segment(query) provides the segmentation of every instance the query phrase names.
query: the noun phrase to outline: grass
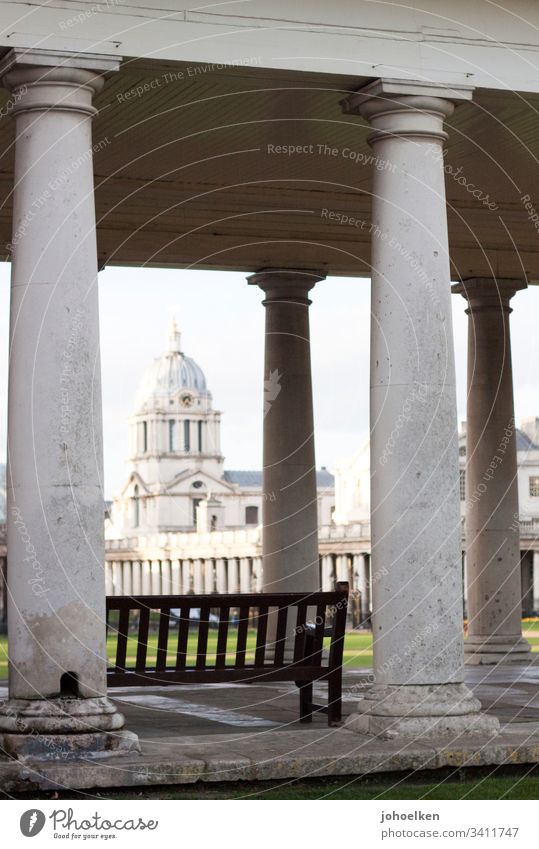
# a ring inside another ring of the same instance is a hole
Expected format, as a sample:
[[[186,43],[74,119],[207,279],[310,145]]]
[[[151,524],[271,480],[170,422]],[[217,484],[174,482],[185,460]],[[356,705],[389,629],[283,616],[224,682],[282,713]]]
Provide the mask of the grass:
[[[372,667],[372,635],[367,632],[350,632],[346,633],[344,652],[344,667],[350,669]],[[539,620],[523,620],[523,634],[531,642],[533,652],[539,652]],[[0,680],[7,678],[7,637],[0,635]],[[188,659],[194,661],[196,656],[197,634],[194,628],[189,636],[188,651]],[[155,661],[157,649],[157,634],[149,636],[148,647],[148,662]],[[252,629],[248,634],[246,662],[254,658],[255,638],[255,633]],[[208,654],[210,658],[215,655],[217,643],[217,631],[212,629],[209,634],[208,643]],[[227,659],[233,663],[236,633],[235,629],[230,629],[229,636]],[[136,654],[136,636],[128,639],[127,661],[134,663]],[[115,639],[112,634],[107,641],[107,650],[109,658],[113,658],[115,643]],[[171,647],[168,656],[169,663],[173,662],[174,653]]]
[[[209,800],[213,799],[230,800],[380,800],[496,800],[500,799],[537,800],[539,796],[539,778],[529,775],[529,767],[516,769],[511,774],[493,775],[487,771],[462,774],[453,771],[433,782],[423,774],[389,777],[385,780],[348,777],[275,782],[235,783],[181,785],[81,792],[73,791],[61,791],[53,798],[68,799],[99,798],[110,800],[162,799],[167,800]],[[50,793],[24,794],[30,798],[52,798]]]

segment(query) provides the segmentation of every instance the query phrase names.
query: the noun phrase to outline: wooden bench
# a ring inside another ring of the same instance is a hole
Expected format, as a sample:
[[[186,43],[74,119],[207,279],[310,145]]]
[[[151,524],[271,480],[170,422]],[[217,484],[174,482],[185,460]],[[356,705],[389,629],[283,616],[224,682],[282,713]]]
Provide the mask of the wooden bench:
[[[333,592],[295,593],[218,594],[169,596],[107,596],[107,634],[115,636],[115,663],[107,669],[108,686],[156,686],[183,683],[242,683],[263,684],[270,681],[294,681],[300,690],[300,722],[310,722],[314,711],[327,713],[329,726],[341,722],[342,661],[348,598],[348,584],[340,581]],[[328,706],[313,705],[313,681],[328,681]],[[269,615],[276,622],[275,643],[270,655],[267,639]],[[285,638],[293,622],[293,658],[285,658]],[[208,651],[209,633],[214,621],[217,636],[215,650]],[[256,635],[255,645],[251,651],[247,645],[249,628],[254,628]],[[149,644],[150,626],[156,629],[157,645],[152,649]],[[188,648],[189,636],[195,636],[196,650]],[[127,654],[132,648],[137,650],[132,661]],[[193,619],[190,611],[200,611],[199,618]],[[324,646],[324,637],[329,635],[329,645]],[[237,623],[231,615],[237,610]]]

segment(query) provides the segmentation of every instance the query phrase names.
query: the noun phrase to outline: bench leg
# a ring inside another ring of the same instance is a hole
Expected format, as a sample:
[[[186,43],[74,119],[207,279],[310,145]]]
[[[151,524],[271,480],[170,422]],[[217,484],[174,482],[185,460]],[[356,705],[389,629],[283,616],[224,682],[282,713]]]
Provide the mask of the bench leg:
[[[328,682],[328,706],[327,710],[328,720],[328,726],[340,725],[342,718],[342,674],[340,668],[330,675]]]
[[[312,722],[313,682],[309,682],[299,685],[300,707],[300,723],[308,723]]]

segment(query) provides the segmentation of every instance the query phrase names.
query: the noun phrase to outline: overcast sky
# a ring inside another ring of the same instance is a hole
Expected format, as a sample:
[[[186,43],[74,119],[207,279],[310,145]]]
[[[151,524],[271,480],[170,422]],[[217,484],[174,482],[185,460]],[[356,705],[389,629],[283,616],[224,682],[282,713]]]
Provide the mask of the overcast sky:
[[[105,457],[105,490],[108,498],[124,482],[127,439],[127,418],[133,410],[134,398],[143,369],[165,349],[168,325],[174,313],[182,334],[182,349],[204,369],[216,408],[222,410],[222,446],[228,469],[261,468],[264,315],[261,290],[247,285],[243,274],[213,272],[115,268],[111,267],[100,273],[100,291]],[[312,294],[311,321],[317,464],[332,468],[340,459],[354,452],[368,434],[369,317],[370,285],[367,279],[331,278],[317,285]],[[538,344],[539,286],[517,294],[513,302],[512,335],[517,423],[524,416],[539,414],[538,381]],[[0,408],[0,456],[5,459],[9,293],[9,264],[0,263]],[[453,310],[457,371],[459,419],[465,418],[466,332],[465,300],[453,298]]]

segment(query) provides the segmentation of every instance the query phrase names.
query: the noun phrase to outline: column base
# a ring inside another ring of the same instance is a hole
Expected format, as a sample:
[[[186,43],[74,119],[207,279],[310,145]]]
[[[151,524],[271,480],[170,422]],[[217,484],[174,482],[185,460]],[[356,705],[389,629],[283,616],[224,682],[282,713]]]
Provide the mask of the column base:
[[[423,739],[444,736],[460,736],[464,734],[479,734],[493,736],[499,734],[499,723],[497,719],[482,713],[480,703],[466,686],[461,684],[422,685],[374,685],[359,702],[357,713],[349,717],[345,724],[346,729],[387,739],[410,737]]]
[[[51,760],[83,757],[99,757],[140,751],[137,735],[124,730],[124,717],[106,697],[86,699],[66,699],[36,700],[12,699],[0,704],[0,757],[21,759],[34,758]]]
[[[533,659],[531,652],[531,647],[527,640],[520,635],[510,636],[491,636],[471,635],[464,642],[464,653],[466,665],[488,665],[518,663],[531,663]]]

